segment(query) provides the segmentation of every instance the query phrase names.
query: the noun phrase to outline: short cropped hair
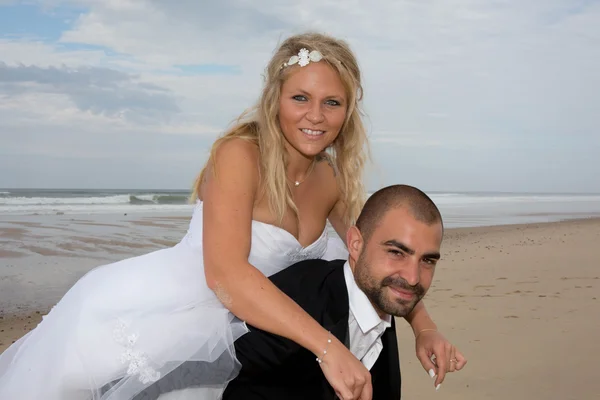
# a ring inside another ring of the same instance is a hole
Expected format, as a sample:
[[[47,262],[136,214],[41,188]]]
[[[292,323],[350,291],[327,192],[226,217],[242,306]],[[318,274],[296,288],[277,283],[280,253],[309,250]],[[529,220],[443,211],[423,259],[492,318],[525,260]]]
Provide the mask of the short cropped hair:
[[[432,225],[439,222],[443,226],[442,216],[438,208],[432,200],[422,191],[414,187],[407,185],[393,185],[380,189],[371,195],[366,202],[357,220],[356,225],[365,241],[368,241],[386,213],[392,209],[406,207],[415,219],[428,225]]]

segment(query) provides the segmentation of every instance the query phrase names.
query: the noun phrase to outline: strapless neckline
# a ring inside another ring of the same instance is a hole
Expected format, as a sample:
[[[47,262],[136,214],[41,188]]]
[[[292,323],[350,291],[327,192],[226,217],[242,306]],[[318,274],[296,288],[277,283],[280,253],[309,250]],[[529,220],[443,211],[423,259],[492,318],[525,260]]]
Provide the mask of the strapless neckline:
[[[293,234],[286,230],[282,228],[272,224],[252,219],[252,224],[258,224],[270,228],[274,229],[282,233],[292,239],[300,248],[304,250],[309,249],[317,244],[326,236],[327,230],[327,225],[324,229],[321,234],[316,240],[309,244],[304,247],[297,238]]]
[[[272,229],[282,233],[284,235],[291,239],[301,250],[306,250],[310,249],[320,243],[327,235],[327,224],[321,234],[315,241],[305,246],[303,246],[297,238],[291,233],[285,229],[277,226],[273,224],[253,219],[252,220],[252,224],[262,225],[263,227]],[[196,200],[196,207],[200,209],[203,207],[203,200]]]

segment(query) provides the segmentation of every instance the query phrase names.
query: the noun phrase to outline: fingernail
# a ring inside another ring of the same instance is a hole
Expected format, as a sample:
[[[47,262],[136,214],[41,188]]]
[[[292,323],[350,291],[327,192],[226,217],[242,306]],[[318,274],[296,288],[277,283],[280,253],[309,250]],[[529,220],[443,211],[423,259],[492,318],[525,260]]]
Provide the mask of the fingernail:
[[[428,372],[429,376],[432,378],[436,377],[435,376],[435,371],[432,369],[431,368]]]
[[[441,383],[437,385],[435,390],[438,391],[441,386]]]

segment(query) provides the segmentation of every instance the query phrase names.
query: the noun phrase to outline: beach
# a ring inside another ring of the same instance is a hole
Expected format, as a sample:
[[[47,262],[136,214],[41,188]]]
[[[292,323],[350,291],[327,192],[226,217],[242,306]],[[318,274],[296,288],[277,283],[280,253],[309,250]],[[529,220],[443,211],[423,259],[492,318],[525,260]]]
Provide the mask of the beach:
[[[590,219],[552,223],[453,229],[447,232],[443,248],[443,258],[436,271],[433,285],[426,297],[426,304],[438,327],[468,358],[468,364],[462,371],[449,374],[437,393],[431,380],[415,357],[413,334],[407,324],[400,321],[398,329],[403,381],[403,399],[430,399],[463,400],[507,399],[590,400],[598,398],[600,391],[597,364],[600,353],[600,342],[597,338],[600,330],[600,255],[597,250],[600,240],[600,219]]]
[[[600,382],[596,366],[600,353],[600,343],[597,338],[600,327],[600,255],[596,250],[600,241],[600,219],[592,217],[574,219],[573,215],[566,221],[460,227],[472,220],[458,218],[447,230],[442,249],[442,260],[437,268],[434,283],[426,297],[426,305],[440,329],[470,360],[464,370],[450,374],[436,393],[432,381],[416,359],[412,332],[404,321],[398,320],[398,335],[401,357],[403,399],[528,399],[596,399],[600,390]],[[44,214],[4,214],[0,221],[0,351],[34,327],[48,310],[78,278],[95,266],[160,249],[177,243],[186,232],[191,209],[188,205],[179,210],[97,213],[72,213],[54,210]]]

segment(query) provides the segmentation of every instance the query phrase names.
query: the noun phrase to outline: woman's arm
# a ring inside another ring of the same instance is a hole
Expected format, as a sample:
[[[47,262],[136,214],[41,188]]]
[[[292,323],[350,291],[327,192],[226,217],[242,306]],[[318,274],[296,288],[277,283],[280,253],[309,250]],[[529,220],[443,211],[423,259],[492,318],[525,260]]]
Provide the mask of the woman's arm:
[[[258,151],[253,144],[237,139],[224,143],[218,150],[213,166],[216,176],[211,169],[201,191],[203,203],[203,246],[206,278],[208,286],[213,290],[223,304],[237,317],[258,328],[287,338],[297,343],[323,359],[321,366],[326,377],[340,398],[352,398],[371,399],[372,388],[369,372],[340,341],[331,335],[298,305],[280,290],[262,273],[248,262],[251,243],[252,220],[255,197],[259,184]],[[327,348],[327,355],[322,354]]]
[[[437,326],[431,318],[426,309],[423,300],[419,301],[410,314],[405,317],[405,320],[410,324],[416,338],[423,330],[437,330]]]

